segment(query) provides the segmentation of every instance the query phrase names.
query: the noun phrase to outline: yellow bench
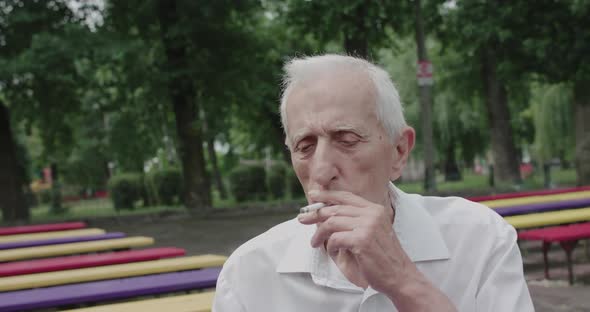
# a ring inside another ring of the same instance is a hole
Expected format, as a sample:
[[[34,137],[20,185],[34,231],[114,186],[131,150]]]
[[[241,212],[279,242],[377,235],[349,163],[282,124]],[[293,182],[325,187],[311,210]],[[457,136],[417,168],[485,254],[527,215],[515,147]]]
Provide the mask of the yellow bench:
[[[6,243],[28,241],[59,238],[70,237],[86,236],[104,234],[105,232],[104,230],[96,228],[89,228],[91,229],[69,230],[60,231],[26,234],[20,234],[12,235],[0,236],[0,243]]]
[[[192,294],[152,299],[98,306],[67,311],[74,312],[132,312],[136,311],[141,312],[159,312],[163,311],[186,312],[210,312],[212,308],[212,304],[214,296],[214,292],[205,292]]]
[[[541,213],[537,213],[505,217],[505,220],[517,229],[521,229],[547,226],[579,222],[586,221],[590,221],[590,207],[584,208],[556,211]]]
[[[201,269],[201,268],[222,266],[227,258],[225,256],[213,255],[203,255],[201,256],[196,256],[157,260],[105,266],[43,273],[6,277],[0,278],[0,291],[8,291],[42,287],[77,283],[128,277],[188,270]]]
[[[537,203],[552,202],[577,199],[590,198],[590,191],[584,191],[580,192],[576,192],[559,194],[547,195],[543,195],[523,197],[518,198],[504,199],[485,201],[479,202],[482,204],[487,206],[491,208],[511,206],[533,204]]]
[[[12,261],[39,258],[86,253],[103,251],[151,245],[154,243],[153,238],[139,236],[137,237],[133,237],[114,239],[86,242],[73,243],[21,248],[5,250],[0,250],[0,262]]]

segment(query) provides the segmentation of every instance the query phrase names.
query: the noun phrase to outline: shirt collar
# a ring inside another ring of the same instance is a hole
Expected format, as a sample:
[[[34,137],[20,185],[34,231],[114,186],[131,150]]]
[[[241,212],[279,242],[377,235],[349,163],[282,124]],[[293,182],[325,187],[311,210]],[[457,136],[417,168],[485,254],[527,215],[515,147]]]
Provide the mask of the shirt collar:
[[[440,260],[445,260],[450,258],[448,249],[437,224],[433,218],[420,203],[422,196],[406,194],[390,183],[389,187],[395,204],[396,209],[393,227],[402,247],[413,262]],[[315,226],[308,225],[302,227],[300,231],[295,234],[277,268],[278,273],[293,273],[298,272],[315,273],[322,255],[309,244],[315,231]]]

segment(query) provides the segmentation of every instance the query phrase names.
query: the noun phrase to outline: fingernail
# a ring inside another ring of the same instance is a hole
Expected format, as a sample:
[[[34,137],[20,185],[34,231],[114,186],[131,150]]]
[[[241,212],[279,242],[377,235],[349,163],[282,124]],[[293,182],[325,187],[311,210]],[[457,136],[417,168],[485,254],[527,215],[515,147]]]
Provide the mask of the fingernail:
[[[315,190],[312,190],[308,192],[308,195],[311,196],[315,196],[319,194],[319,191]]]

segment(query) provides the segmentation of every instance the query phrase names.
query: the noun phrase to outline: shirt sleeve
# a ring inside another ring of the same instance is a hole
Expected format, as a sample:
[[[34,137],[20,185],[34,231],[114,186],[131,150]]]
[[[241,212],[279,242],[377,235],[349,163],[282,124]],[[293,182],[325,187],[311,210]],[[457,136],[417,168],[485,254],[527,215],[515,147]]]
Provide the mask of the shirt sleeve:
[[[215,296],[213,301],[212,312],[246,312],[239,300],[237,296],[232,288],[230,283],[226,275],[228,274],[225,267],[220,274],[218,278],[215,292]]]
[[[524,277],[522,259],[519,248],[517,244],[517,235],[515,229],[502,219],[499,224],[501,231],[495,247],[490,254],[488,260],[487,267],[482,278],[476,298],[477,312],[498,311],[534,311],[534,307],[530,295],[526,281]]]

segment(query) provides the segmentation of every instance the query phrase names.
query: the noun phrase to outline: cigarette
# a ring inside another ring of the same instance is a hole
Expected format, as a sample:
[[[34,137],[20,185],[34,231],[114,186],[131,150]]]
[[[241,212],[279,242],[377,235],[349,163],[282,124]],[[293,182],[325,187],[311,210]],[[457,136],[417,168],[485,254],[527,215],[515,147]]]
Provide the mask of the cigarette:
[[[316,211],[320,209],[321,208],[326,207],[326,204],[319,202],[300,208],[300,213],[307,213]]]

